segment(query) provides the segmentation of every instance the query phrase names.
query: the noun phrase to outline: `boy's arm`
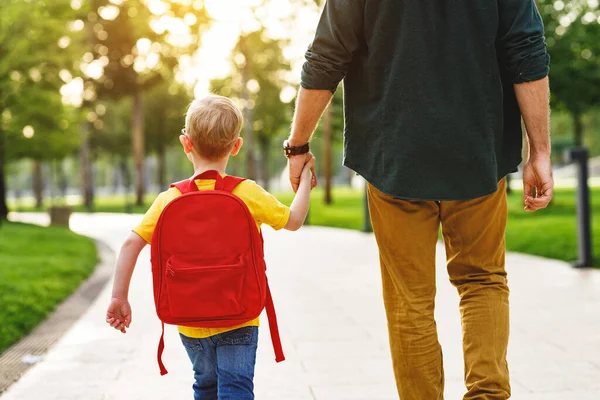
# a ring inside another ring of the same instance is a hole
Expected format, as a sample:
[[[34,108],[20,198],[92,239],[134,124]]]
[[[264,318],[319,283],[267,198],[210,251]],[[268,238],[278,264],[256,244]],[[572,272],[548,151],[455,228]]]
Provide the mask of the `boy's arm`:
[[[284,228],[287,230],[294,231],[298,230],[304,223],[307,216],[310,203],[310,196],[312,180],[312,174],[311,170],[314,166],[315,162],[314,156],[304,167],[300,179],[300,183],[294,199],[290,208],[290,216],[288,221]]]
[[[112,297],[107,313],[106,320],[112,327],[125,333],[131,322],[131,310],[128,300],[128,295],[131,278],[139,255],[141,251],[148,243],[136,233],[132,232],[124,243],[119,254],[116,266],[113,286]]]
[[[112,297],[127,300],[131,278],[138,258],[139,254],[146,245],[146,241],[140,237],[137,233],[132,232],[122,246],[119,255],[116,266],[115,279],[114,278]]]

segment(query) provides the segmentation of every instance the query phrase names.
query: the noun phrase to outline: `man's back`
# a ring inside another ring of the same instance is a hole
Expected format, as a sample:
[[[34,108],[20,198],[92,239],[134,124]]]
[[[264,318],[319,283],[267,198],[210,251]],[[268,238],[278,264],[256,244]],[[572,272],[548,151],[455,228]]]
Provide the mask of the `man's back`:
[[[329,0],[314,42],[308,52],[302,83],[308,89],[333,89],[339,79],[344,78],[346,118],[346,164],[384,192],[408,199],[457,200],[478,197],[495,191],[499,179],[515,169],[521,160],[521,141],[520,114],[512,86],[525,74],[534,80],[547,75],[547,60],[541,22],[532,1],[506,0],[500,8],[496,0],[411,1],[403,0]]]

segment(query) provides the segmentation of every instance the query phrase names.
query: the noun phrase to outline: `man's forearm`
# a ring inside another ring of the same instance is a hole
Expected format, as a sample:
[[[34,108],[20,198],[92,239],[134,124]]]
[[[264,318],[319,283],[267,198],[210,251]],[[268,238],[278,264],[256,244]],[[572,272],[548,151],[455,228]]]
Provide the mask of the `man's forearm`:
[[[547,157],[551,154],[549,119],[550,112],[549,101],[549,82],[548,77],[540,80],[522,83],[514,85],[517,99],[525,125],[529,144],[529,158],[543,157]]]
[[[290,145],[295,146],[299,146],[308,142],[311,138],[315,130],[321,116],[331,100],[333,95],[331,91],[327,90],[312,90],[301,88],[298,95],[291,133],[289,140]]]

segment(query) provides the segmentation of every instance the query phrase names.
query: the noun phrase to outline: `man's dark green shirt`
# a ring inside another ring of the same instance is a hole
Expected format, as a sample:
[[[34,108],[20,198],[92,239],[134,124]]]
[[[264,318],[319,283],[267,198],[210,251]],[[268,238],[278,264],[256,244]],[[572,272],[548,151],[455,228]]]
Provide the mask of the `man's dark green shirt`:
[[[336,90],[340,81],[344,80],[345,152],[344,163],[381,191],[400,198],[426,200],[457,200],[477,198],[496,191],[498,181],[510,172],[515,171],[521,162],[522,144],[521,115],[512,85],[544,78],[549,70],[542,20],[533,0],[327,0],[314,40],[306,54],[301,83],[303,88]]]

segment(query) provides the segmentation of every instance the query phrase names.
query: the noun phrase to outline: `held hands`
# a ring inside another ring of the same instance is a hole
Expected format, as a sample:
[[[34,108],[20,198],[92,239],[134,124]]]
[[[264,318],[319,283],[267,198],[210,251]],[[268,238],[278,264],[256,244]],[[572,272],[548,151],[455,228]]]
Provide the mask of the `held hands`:
[[[112,298],[107,311],[106,317],[106,321],[109,325],[117,330],[121,331],[122,333],[126,333],[126,328],[129,328],[132,318],[132,313],[129,301],[117,298]]]
[[[290,157],[288,161],[289,169],[289,174],[290,182],[294,191],[297,192],[300,182],[301,176],[305,170],[304,166],[308,165],[309,172],[312,172],[312,178],[311,187],[315,188],[318,184],[315,172],[315,158],[311,152],[302,155],[294,156]],[[307,175],[309,180],[311,179],[311,175]]]
[[[316,178],[314,174],[314,170],[316,158],[315,157],[311,155],[311,157],[309,161],[305,164],[302,170],[300,178],[300,182],[310,182],[311,186],[311,189],[315,187],[316,187]]]
[[[525,205],[525,211],[533,212],[547,207],[553,196],[554,181],[553,181],[551,161],[549,156],[542,156],[540,157],[530,157],[529,161],[525,164],[523,171],[524,199]],[[532,189],[535,188],[535,197]]]

